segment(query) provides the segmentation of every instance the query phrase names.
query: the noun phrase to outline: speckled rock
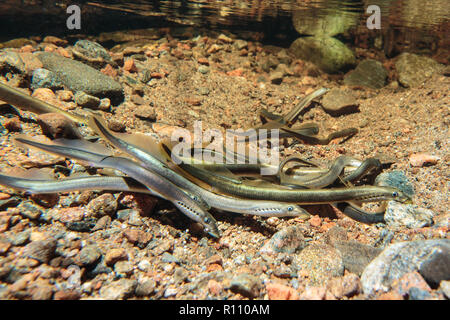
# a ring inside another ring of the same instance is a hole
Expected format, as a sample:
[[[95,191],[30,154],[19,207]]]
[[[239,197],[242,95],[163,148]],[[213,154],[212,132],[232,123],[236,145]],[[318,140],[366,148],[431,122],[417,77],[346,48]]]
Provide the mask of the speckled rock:
[[[414,271],[418,271],[431,287],[437,287],[442,280],[449,280],[450,272],[450,240],[446,239],[421,240],[417,241],[395,243],[389,246],[375,259],[366,267],[361,277],[362,284],[364,293],[370,295],[378,291],[388,291],[395,280],[401,278],[404,274]]]
[[[398,80],[401,85],[405,87],[414,87],[418,86],[431,76],[434,73],[439,71],[443,66],[431,58],[410,53],[404,52],[398,56],[395,63],[395,67],[397,71],[398,75]]]
[[[384,218],[386,222],[389,226],[393,226],[398,227],[405,226],[408,228],[418,228],[430,226],[433,224],[433,218],[435,214],[432,210],[421,208],[416,205],[408,204],[404,204],[394,201],[389,201],[385,213]]]
[[[361,86],[370,88],[374,89],[378,89],[384,87],[388,76],[388,72],[381,63],[375,60],[369,59],[361,61],[355,69],[347,73],[344,77],[344,84],[352,86]]]
[[[77,41],[73,47],[72,52],[75,58],[82,61],[91,66],[95,68],[100,69],[108,63],[114,63],[110,55],[106,49],[102,46],[99,43],[83,39]]]
[[[344,275],[344,265],[339,251],[329,245],[323,244],[311,244],[304,249],[297,255],[294,258],[293,264],[298,267],[300,273],[307,273],[308,277],[307,279],[311,285],[315,286],[324,285],[330,278]]]
[[[43,211],[36,205],[33,202],[29,201],[24,201],[18,206],[21,215],[32,220],[37,220],[43,213]]]
[[[40,52],[37,56],[45,68],[54,72],[60,81],[65,84],[68,88],[74,92],[78,91],[82,91],[100,98],[109,97],[114,104],[118,104],[122,102],[124,98],[122,86],[111,78],[93,68],[78,61],[75,61],[52,53],[44,52]]]
[[[63,85],[56,76],[53,72],[46,69],[40,68],[33,70],[31,82],[31,88],[34,90],[38,88],[48,88],[53,90],[58,89],[63,87]]]
[[[301,250],[305,247],[305,243],[303,235],[301,229],[294,226],[290,226],[279,231],[274,234],[271,238],[260,250],[261,253],[265,254],[288,253],[294,253]]]
[[[381,186],[389,186],[394,187],[400,190],[408,196],[412,198],[414,195],[414,188],[412,184],[405,175],[403,171],[396,170],[388,172],[383,172],[378,175],[375,180],[375,184]]]

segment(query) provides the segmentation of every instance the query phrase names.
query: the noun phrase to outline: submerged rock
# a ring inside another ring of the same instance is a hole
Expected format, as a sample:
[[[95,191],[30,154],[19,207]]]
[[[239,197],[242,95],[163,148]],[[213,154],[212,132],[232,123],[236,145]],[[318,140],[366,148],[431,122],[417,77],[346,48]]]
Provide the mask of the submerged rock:
[[[377,89],[381,88],[385,86],[388,75],[387,71],[381,63],[375,60],[367,59],[360,62],[356,68],[348,73],[344,77],[344,84],[354,86],[362,86],[370,88]]]
[[[308,275],[308,280],[312,286],[317,286],[324,285],[327,281],[333,277],[341,277],[344,273],[344,265],[339,251],[331,246],[324,244],[311,244],[294,257],[293,265],[298,267],[301,272],[306,272]]]
[[[350,68],[356,65],[356,59],[352,51],[342,42],[334,38],[325,36],[323,37],[305,37],[299,38],[292,43],[290,49],[293,54],[298,58],[304,60],[311,61],[321,69],[328,73],[336,73]]]
[[[25,65],[19,54],[15,52],[9,51],[3,51],[5,52],[0,52],[0,73],[5,73],[9,72],[16,73],[25,73],[26,71]]]
[[[359,111],[359,104],[356,99],[350,91],[338,89],[339,88],[333,88],[323,97],[322,102],[322,106],[325,111],[333,116],[337,116],[345,114],[352,113]]]
[[[378,175],[375,181],[375,185],[384,186],[388,186],[396,188],[400,190],[408,196],[412,198],[414,195],[414,190],[413,186],[409,181],[405,174],[402,171],[396,170],[389,172],[384,172]]]
[[[61,82],[54,73],[46,69],[40,68],[33,70],[32,76],[31,87],[34,90],[38,88],[48,88],[53,90],[58,89],[63,87],[63,84]]]
[[[73,48],[72,47],[72,52],[75,58],[82,61],[91,66],[95,68],[99,69],[103,67],[108,63],[114,63],[110,55],[106,49],[102,46],[99,43],[83,39],[76,42]]]
[[[395,280],[399,279],[408,272],[418,271],[431,287],[437,287],[441,281],[450,279],[450,240],[446,239],[436,239],[431,240],[423,240],[407,242],[401,242],[390,245],[376,258],[366,267],[361,277],[362,286],[365,294],[371,295],[378,291],[386,292],[390,289]]]
[[[416,205],[399,203],[395,201],[389,201],[385,213],[384,218],[387,224],[391,226],[405,226],[409,228],[418,228],[430,226],[433,224],[433,218],[435,214],[432,210],[421,208]]]
[[[111,78],[93,68],[78,61],[73,60],[48,52],[40,52],[37,56],[45,68],[55,73],[58,79],[73,92],[79,91],[83,91],[88,94],[101,98],[108,97],[114,104],[118,104],[122,102],[124,98],[122,86]]]
[[[398,75],[398,80],[401,85],[405,87],[414,87],[418,86],[431,76],[434,73],[440,70],[443,66],[434,60],[428,57],[418,55],[405,52],[399,55],[395,63],[395,67],[397,71]]]

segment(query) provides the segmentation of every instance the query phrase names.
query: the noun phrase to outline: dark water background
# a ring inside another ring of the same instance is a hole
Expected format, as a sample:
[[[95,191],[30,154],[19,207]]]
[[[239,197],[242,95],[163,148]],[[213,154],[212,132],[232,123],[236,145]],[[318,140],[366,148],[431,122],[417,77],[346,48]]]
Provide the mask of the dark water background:
[[[148,28],[203,28],[209,30],[227,30],[237,33],[243,39],[250,31],[253,38],[257,32],[262,42],[283,45],[288,45],[299,36],[292,24],[292,14],[300,11],[305,18],[316,19],[332,14],[345,15],[355,18],[355,24],[343,35],[356,46],[371,46],[377,36],[383,35],[384,41],[384,49],[387,55],[394,55],[401,51],[412,51],[433,54],[440,48],[448,49],[450,45],[450,0],[437,0],[425,1],[421,0],[321,1],[289,0],[230,0],[158,1],[138,0],[128,1],[110,0],[106,1],[84,0],[75,1],[65,0],[58,1],[40,0],[2,0],[0,4],[0,40],[4,41],[15,37],[44,36],[48,35],[65,36],[79,34],[98,34],[102,32]],[[66,28],[67,15],[65,8],[73,3],[79,5],[82,10],[82,30],[72,31]],[[370,5],[378,5],[381,9],[381,30],[367,30],[366,23],[368,16],[365,9]]]

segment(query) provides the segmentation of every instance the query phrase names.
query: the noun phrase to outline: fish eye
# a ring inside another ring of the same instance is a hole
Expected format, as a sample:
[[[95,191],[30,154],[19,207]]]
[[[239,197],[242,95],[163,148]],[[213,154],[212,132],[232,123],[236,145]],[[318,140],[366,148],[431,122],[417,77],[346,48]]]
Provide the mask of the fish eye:
[[[294,207],[292,206],[290,206],[288,207],[287,208],[288,211],[293,211],[294,209]]]
[[[399,193],[396,191],[395,190],[392,194],[393,197],[395,198],[399,196]]]

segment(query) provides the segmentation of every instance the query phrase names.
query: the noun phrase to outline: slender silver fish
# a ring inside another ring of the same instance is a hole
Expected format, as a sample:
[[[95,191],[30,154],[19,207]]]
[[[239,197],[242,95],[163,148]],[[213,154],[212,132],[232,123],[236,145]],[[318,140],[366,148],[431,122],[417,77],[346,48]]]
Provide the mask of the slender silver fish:
[[[205,210],[184,191],[165,178],[146,169],[140,166],[135,162],[125,158],[99,154],[68,146],[70,141],[63,139],[57,140],[63,145],[50,145],[23,138],[14,138],[20,143],[37,148],[52,153],[84,161],[95,167],[107,167],[116,169],[128,175],[146,186],[153,191],[155,195],[170,201],[183,213],[195,221],[200,223],[211,236],[218,238],[220,234],[215,220],[210,213]]]
[[[202,198],[212,207],[223,210],[228,211],[245,214],[264,216],[268,217],[273,216],[282,217],[291,216],[307,218],[311,215],[298,205],[273,201],[244,199],[240,198],[216,194],[200,187],[169,168],[151,154],[144,149],[123,140],[113,135],[95,116],[91,116],[89,122],[90,127],[97,131],[104,139],[108,141],[114,146],[141,161],[140,165],[165,177],[180,187],[188,190],[198,195]],[[155,142],[150,142],[151,137],[148,137],[149,143],[157,144]]]

